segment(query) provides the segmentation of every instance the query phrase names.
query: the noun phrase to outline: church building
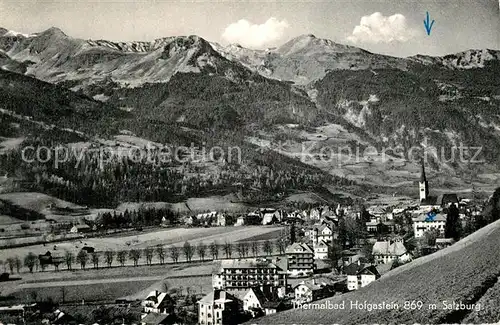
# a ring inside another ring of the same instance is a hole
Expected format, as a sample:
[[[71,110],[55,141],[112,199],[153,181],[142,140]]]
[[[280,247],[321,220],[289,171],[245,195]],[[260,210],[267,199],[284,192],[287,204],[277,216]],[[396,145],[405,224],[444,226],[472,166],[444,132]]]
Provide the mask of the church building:
[[[448,207],[452,204],[458,205],[459,201],[457,195],[453,193],[442,194],[438,196],[429,196],[429,187],[425,172],[424,162],[422,160],[421,169],[421,173],[419,183],[419,188],[420,208],[428,210],[440,210]]]

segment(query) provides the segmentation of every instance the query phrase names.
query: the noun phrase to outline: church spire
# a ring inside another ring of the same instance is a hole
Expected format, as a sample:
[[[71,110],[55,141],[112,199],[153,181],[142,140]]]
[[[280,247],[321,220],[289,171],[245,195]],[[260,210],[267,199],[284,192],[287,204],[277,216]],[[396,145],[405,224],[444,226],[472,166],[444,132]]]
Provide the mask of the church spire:
[[[420,200],[421,202],[426,200],[428,196],[429,192],[429,190],[428,183],[426,178],[425,171],[424,162],[422,158],[421,165],[421,172],[419,184],[419,192]]]
[[[420,182],[423,183],[427,182],[425,172],[424,162],[422,158],[421,163],[421,169]]]

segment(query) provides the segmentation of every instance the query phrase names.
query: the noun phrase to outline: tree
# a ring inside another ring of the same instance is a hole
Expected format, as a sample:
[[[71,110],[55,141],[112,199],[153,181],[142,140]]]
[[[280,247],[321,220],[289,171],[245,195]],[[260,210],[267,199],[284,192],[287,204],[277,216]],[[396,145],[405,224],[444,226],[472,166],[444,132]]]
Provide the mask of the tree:
[[[146,256],[146,261],[147,265],[151,265],[152,264],[152,260],[154,253],[154,249],[151,247],[146,247],[144,250],[145,258]]]
[[[245,241],[240,243],[242,252],[244,257],[247,257],[249,252],[249,243]]]
[[[17,273],[20,273],[20,270],[23,264],[21,259],[20,259],[17,255],[14,260],[15,265]]]
[[[280,255],[281,254],[284,254],[286,250],[286,242],[284,238],[280,238],[280,240],[279,238],[277,242],[277,246],[279,250]]]
[[[251,248],[252,254],[253,256],[257,256],[259,252],[259,245],[257,241],[252,241],[251,244]]]
[[[404,265],[404,263],[398,258],[397,258],[392,262],[391,269],[392,270],[402,265]]]
[[[183,251],[187,261],[190,262],[194,254],[195,248],[187,241],[186,241],[183,246]]]
[[[88,253],[84,250],[82,249],[77,255],[76,259],[79,264],[80,262],[81,269],[85,269],[87,263],[89,258]]]
[[[338,261],[342,256],[342,246],[335,240],[333,240],[330,244],[328,250],[328,260],[329,258],[331,268],[338,271],[339,269]]]
[[[74,254],[70,251],[66,250],[65,253],[65,257],[64,255],[66,265],[68,270],[71,270],[72,268],[72,264],[73,264],[75,259]]]
[[[241,242],[237,244],[236,249],[237,253],[240,258],[244,257],[244,253],[243,242]]]
[[[295,225],[293,222],[290,228],[290,243],[292,244],[296,242],[296,232]]]
[[[423,244],[429,247],[434,247],[436,243],[437,234],[435,230],[428,230],[430,231],[425,231],[423,235]]]
[[[484,217],[484,223],[488,224],[493,222],[499,219],[500,217],[500,187],[495,190],[493,194],[486,204],[483,210],[482,214]]]
[[[11,275],[12,274],[14,273],[15,263],[16,263],[14,258],[10,257],[8,259],[7,257],[6,263],[8,264]]]
[[[271,255],[273,252],[273,246],[271,241],[269,240],[265,240],[263,244],[263,250],[267,255]]]
[[[156,252],[160,262],[160,264],[164,264],[165,261],[165,257],[166,253],[164,247],[160,244],[156,246]]]
[[[223,248],[224,253],[226,256],[226,258],[231,258],[232,254],[232,248],[233,248],[231,243],[227,242],[225,242]]]
[[[138,262],[141,256],[141,254],[140,250],[135,249],[131,249],[128,254],[129,258],[133,261],[134,265],[134,266],[138,266]]]
[[[114,257],[114,251],[107,249],[104,253],[105,261],[109,268],[110,266],[111,268]]]
[[[373,245],[368,243],[365,243],[362,247],[362,253],[369,263],[373,263],[374,262],[373,249]]]
[[[453,238],[453,239],[458,241],[460,238],[462,230],[461,224],[461,220],[459,218],[459,211],[455,204],[452,204],[448,209],[445,228],[445,238]]]
[[[214,260],[218,259],[219,250],[219,246],[216,241],[215,241],[210,244],[210,252]]]
[[[172,245],[169,249],[170,251],[170,255],[174,263],[177,263],[180,255],[179,250],[177,246]]]
[[[38,258],[36,255],[31,252],[30,252],[25,256],[24,261],[24,266],[28,268],[30,273],[33,273],[33,270],[36,264],[36,262]]]
[[[361,218],[355,218],[357,219],[343,217],[339,219],[339,234],[340,244],[345,248],[346,248],[354,244],[358,243],[359,239],[366,236],[360,222]]]
[[[91,259],[95,269],[98,269],[99,265],[100,256],[99,255],[97,252],[92,252],[91,257]]]
[[[121,266],[124,266],[125,263],[127,258],[127,252],[123,250],[121,250],[117,252],[117,259]]]
[[[202,242],[200,242],[197,247],[197,253],[200,259],[200,260],[204,261],[205,255],[206,254],[207,246]]]

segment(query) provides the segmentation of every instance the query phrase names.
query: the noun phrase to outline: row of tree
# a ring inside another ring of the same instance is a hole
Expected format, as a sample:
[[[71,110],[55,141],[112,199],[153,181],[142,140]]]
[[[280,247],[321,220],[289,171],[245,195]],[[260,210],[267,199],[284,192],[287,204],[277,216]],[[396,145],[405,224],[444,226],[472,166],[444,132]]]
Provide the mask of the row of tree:
[[[134,266],[138,266],[142,258],[146,265],[154,265],[153,261],[156,257],[159,264],[164,265],[169,257],[173,263],[178,263],[183,256],[186,262],[192,262],[195,256],[198,256],[197,261],[214,260],[222,258],[232,258],[236,256],[243,258],[259,256],[262,252],[266,255],[271,255],[276,252],[280,254],[284,254],[288,241],[282,238],[274,241],[268,240],[259,243],[258,241],[231,243],[226,242],[222,244],[215,242],[208,244],[201,242],[196,245],[193,245],[187,241],[181,247],[173,245],[166,247],[159,245],[142,249],[120,250],[116,251],[108,249],[102,252],[93,252],[89,253],[85,250],[81,250],[75,255],[72,251],[66,250],[63,256],[52,256],[50,263],[45,263],[36,255],[30,252],[25,257],[23,262],[19,257],[8,258],[5,262],[0,261],[4,266],[4,271],[7,271],[7,266],[12,274],[15,270],[19,273],[23,265],[31,272],[39,269],[43,271],[49,265],[53,265],[55,270],[59,270],[60,264],[65,265],[67,270],[72,270],[75,263],[82,269],[86,269],[90,264],[96,269],[103,265],[109,267],[117,264],[124,267],[127,261],[131,261]]]

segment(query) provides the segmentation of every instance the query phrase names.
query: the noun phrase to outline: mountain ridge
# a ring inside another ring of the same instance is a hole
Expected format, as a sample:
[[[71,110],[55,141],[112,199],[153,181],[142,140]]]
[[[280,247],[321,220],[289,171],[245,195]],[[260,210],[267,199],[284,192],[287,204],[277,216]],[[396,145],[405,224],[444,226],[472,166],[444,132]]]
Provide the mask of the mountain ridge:
[[[303,140],[303,135],[290,137],[295,131],[287,129],[287,124],[297,123],[304,128],[322,127],[331,123],[341,125],[352,134],[351,139],[365,139],[364,145],[370,144],[377,147],[421,147],[424,140],[440,149],[464,143],[474,147],[481,141],[486,143],[484,152],[491,163],[500,142],[500,123],[498,109],[500,97],[496,75],[500,67],[500,50],[470,50],[441,57],[421,56],[401,58],[373,53],[356,47],[340,44],[308,34],[299,36],[275,48],[263,50],[251,50],[235,44],[224,46],[195,35],[166,37],[147,42],[120,42],[74,39],[55,27],[29,36],[0,36],[1,66],[72,90],[146,118],[167,123],[179,123],[190,128],[231,130],[241,136],[270,137],[272,142],[278,139]],[[461,175],[471,169],[465,164],[439,163],[433,160],[433,168],[456,171]],[[320,138],[315,142],[323,146],[330,144]]]
[[[240,63],[266,77],[281,80],[292,81],[300,85],[305,85],[322,78],[327,71],[348,69],[352,70],[367,69],[390,68],[407,69],[409,64],[439,64],[445,67],[459,69],[482,68],[486,62],[493,60],[500,60],[500,51],[488,49],[471,49],[443,56],[416,55],[404,58],[374,53],[354,46],[337,43],[328,39],[318,38],[311,34],[306,34],[295,37],[275,48],[263,50],[254,50],[231,44],[224,46],[207,40],[197,35],[183,36],[170,36],[158,38],[152,41],[115,41],[72,38],[55,26],[43,31],[29,35],[23,34],[5,35],[10,31],[2,27],[0,34],[0,48],[10,55],[13,60],[21,61],[28,60],[49,60],[57,53],[50,51],[40,58],[40,52],[47,51],[47,46],[43,47],[44,43],[49,42],[56,43],[50,48],[59,47],[59,52],[63,52],[62,47],[73,47],[73,51],[68,52],[68,59],[71,60],[70,54],[94,56],[100,56],[105,59],[118,59],[119,53],[130,54],[151,54],[175,42],[181,42],[190,43],[186,40],[197,40],[193,43],[209,44],[215,51],[231,61]],[[33,74],[42,79],[53,82],[59,81],[43,72],[43,68],[32,67]],[[168,80],[169,76],[149,77],[146,72],[145,82],[159,82]],[[152,56],[148,58],[141,58],[142,61],[160,60],[162,56]],[[144,65],[138,64],[136,69],[142,69]],[[29,49],[29,53],[23,52],[23,47]],[[114,56],[106,50],[115,50]],[[165,69],[161,65],[156,69]]]

